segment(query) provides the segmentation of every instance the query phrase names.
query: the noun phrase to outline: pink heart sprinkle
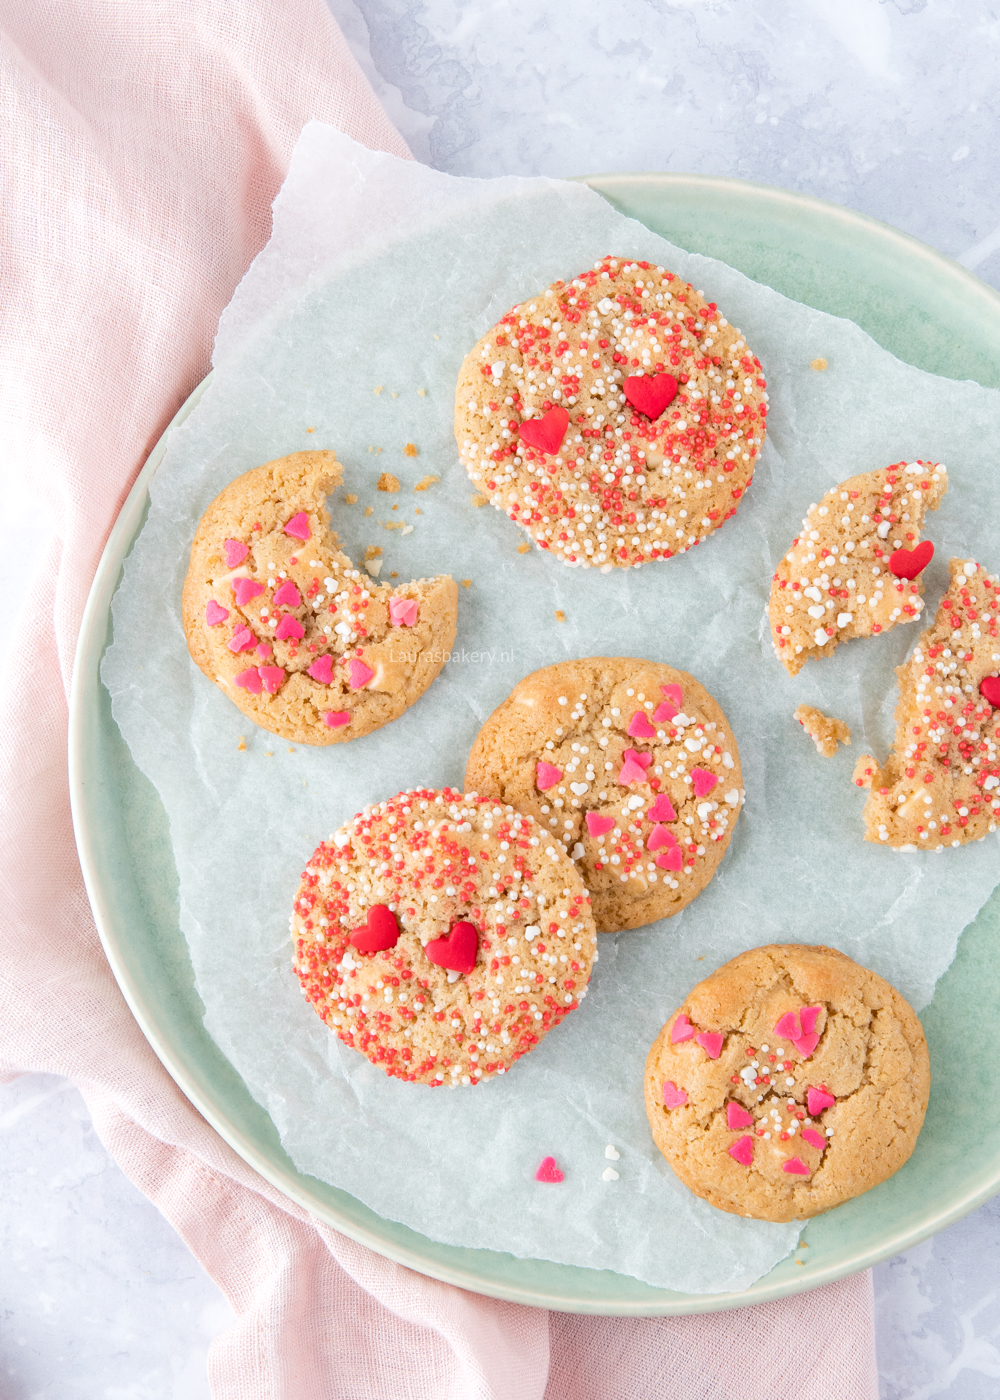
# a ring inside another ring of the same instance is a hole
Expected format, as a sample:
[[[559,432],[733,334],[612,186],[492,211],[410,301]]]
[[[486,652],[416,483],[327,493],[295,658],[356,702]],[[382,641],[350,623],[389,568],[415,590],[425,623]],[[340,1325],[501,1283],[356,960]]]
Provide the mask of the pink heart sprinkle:
[[[742,1166],[749,1167],[753,1161],[753,1140],[750,1135],[746,1135],[734,1142],[728,1150],[729,1155]]]
[[[806,1142],[820,1152],[824,1151],[827,1145],[827,1140],[821,1133],[814,1129],[810,1128],[801,1129],[800,1137]]]
[[[630,759],[624,763],[622,768],[619,773],[617,780],[619,784],[627,786],[633,783],[645,780],[645,773],[644,769]]]
[[[813,1032],[808,1035],[801,1036],[793,1042],[796,1049],[804,1058],[808,1058],[812,1054],[819,1042],[820,1037],[818,1033]]]
[[[704,1032],[695,1037],[696,1042],[704,1049],[707,1056],[712,1059],[717,1059],[720,1055],[724,1040],[723,1032]]]
[[[683,695],[682,688],[679,684],[673,684],[660,685],[661,692],[665,698],[677,706],[678,711],[682,708],[683,702]]]
[[[325,654],[312,663],[308,669],[308,675],[319,682],[328,685],[333,682],[333,659],[329,654]]]
[[[654,862],[659,868],[678,871],[683,869],[683,854],[680,846],[675,845],[657,855]]]
[[[310,540],[311,534],[307,513],[303,511],[298,513],[287,522],[283,528],[286,534],[304,541]]]
[[[817,1118],[826,1108],[834,1106],[836,1099],[824,1087],[810,1087],[807,1091],[807,1104],[809,1115]]]
[[[799,1157],[793,1157],[783,1163],[782,1170],[787,1173],[807,1176],[811,1173],[809,1168]]]
[[[799,1013],[801,1028],[803,1035],[807,1035],[813,1031],[822,1007],[818,1005],[813,1007],[805,1006],[801,1008]]]
[[[555,1184],[561,1183],[564,1179],[564,1174],[558,1167],[553,1157],[549,1156],[542,1161],[536,1172],[535,1179],[540,1182]]]
[[[347,725],[350,721],[350,712],[338,712],[328,711],[323,716],[324,722],[328,727],[337,728]]]
[[[653,717],[659,724],[671,720],[679,713],[679,709],[670,702],[664,699],[654,712]]]
[[[362,661],[357,658],[352,658],[349,665],[350,675],[349,681],[351,688],[356,689],[364,688],[376,673]]]
[[[563,776],[563,772],[555,766],[539,760],[536,764],[536,785],[539,790],[544,792],[554,786]]]
[[[693,767],[691,775],[696,798],[703,798],[714,789],[718,782],[717,775],[698,767]]]
[[[256,668],[250,668],[236,675],[234,680],[237,687],[244,688],[255,695],[260,695],[262,688],[262,683]]]
[[[242,607],[251,600],[264,592],[264,587],[259,582],[247,577],[240,577],[232,580],[232,582],[237,604]]]
[[[603,816],[595,812],[587,812],[585,819],[590,835],[596,837],[606,834],[615,828],[615,818]]]
[[[236,654],[254,645],[256,641],[254,633],[246,625],[241,625],[236,628],[227,648]]]
[[[663,1102],[669,1110],[684,1105],[688,1102],[688,1095],[686,1091],[677,1087],[673,1081],[666,1080],[663,1085],[662,1090]]]
[[[227,619],[229,615],[229,610],[218,604],[214,599],[210,599],[206,606],[206,624],[209,626],[215,626]]]
[[[801,1028],[799,1024],[797,1012],[788,1012],[781,1017],[774,1027],[774,1034],[783,1039],[793,1041],[801,1035]]]
[[[643,739],[655,737],[656,732],[654,727],[649,722],[644,712],[640,710],[635,712],[629,725],[628,734],[632,737]]]
[[[735,1130],[750,1127],[753,1122],[753,1115],[733,1100],[727,1102],[727,1124],[730,1130]]]
[[[267,643],[259,643],[256,649],[258,654],[262,659],[266,659],[273,655],[273,648]]]
[[[304,626],[291,614],[284,614],[280,620],[274,635],[279,640],[284,640],[290,638],[298,640],[304,636]]]
[[[285,678],[285,672],[283,668],[275,666],[261,666],[256,669],[268,693],[273,695],[277,692]]]
[[[669,798],[665,793],[661,793],[656,798],[646,815],[652,822],[662,822],[673,821],[677,820],[677,815]]]
[[[684,1013],[679,1013],[675,1019],[671,1029],[671,1042],[675,1044],[690,1040],[695,1033],[695,1029],[690,1023],[688,1016]]]
[[[391,625],[413,627],[418,619],[419,606],[416,600],[405,598],[392,598],[389,607]]]
[[[226,564],[228,568],[232,569],[237,567],[245,560],[249,553],[249,547],[245,544],[234,539],[227,539],[223,545],[223,550]]]
[[[657,824],[652,829],[646,843],[647,850],[654,851],[664,846],[672,847],[677,845],[676,839],[665,825]]]
[[[627,761],[631,760],[644,769],[648,768],[652,761],[652,754],[640,752],[633,749],[625,749],[623,753],[623,759]]]
[[[301,605],[301,596],[297,587],[291,580],[286,580],[276,591],[273,596],[273,602],[277,605],[282,606],[297,607]]]

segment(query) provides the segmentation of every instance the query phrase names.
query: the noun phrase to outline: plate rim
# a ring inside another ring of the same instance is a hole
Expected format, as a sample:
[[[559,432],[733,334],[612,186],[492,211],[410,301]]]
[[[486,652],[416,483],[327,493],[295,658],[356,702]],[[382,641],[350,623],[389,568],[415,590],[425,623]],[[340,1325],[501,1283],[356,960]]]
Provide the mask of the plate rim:
[[[425,1258],[418,1250],[381,1237],[375,1230],[343,1217],[336,1208],[310,1195],[308,1175],[276,1165],[227,1118],[224,1108],[204,1093],[176,1056],[132,979],[104,896],[95,839],[88,822],[85,727],[90,683],[99,677],[111,600],[146,505],[151,479],[163,459],[172,433],[190,414],[214,379],[211,370],[182,404],[149,453],[113,524],[97,567],[80,624],[69,697],[68,769],[72,822],[85,885],[101,943],[115,979],[143,1035],[185,1097],[244,1162],[311,1217],[388,1258],[422,1274],[496,1299],[580,1314],[648,1317],[706,1313],[770,1302],[825,1285],[895,1256],[955,1222],[1000,1191],[1000,1163],[975,1175],[960,1198],[917,1226],[904,1227],[879,1248],[859,1250],[835,1263],[774,1279],[776,1269],[740,1291],[698,1295],[645,1286],[662,1295],[661,1301],[596,1296],[582,1299],[524,1285],[477,1277],[472,1266]],[[980,297],[985,294],[1000,321],[1000,294],[960,263],[901,230],[846,206],[789,190],[732,177],[666,172],[619,173],[573,177],[601,194],[638,186],[703,188],[731,194],[749,190],[787,208],[803,208],[883,237]]]

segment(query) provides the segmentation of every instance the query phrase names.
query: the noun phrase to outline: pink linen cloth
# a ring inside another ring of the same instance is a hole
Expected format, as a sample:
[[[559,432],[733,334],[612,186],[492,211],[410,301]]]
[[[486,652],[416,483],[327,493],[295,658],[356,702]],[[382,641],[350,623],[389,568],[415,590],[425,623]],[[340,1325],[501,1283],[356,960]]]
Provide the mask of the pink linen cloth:
[[[690,1400],[875,1400],[871,1275],[860,1275],[792,1300],[714,1315],[660,1320],[572,1317],[491,1300],[424,1278],[315,1222],[250,1169],[210,1128],[174,1085],[131,1018],[103,954],[83,887],[70,820],[66,766],[67,700],[79,622],[104,541],[138,470],[175,411],[206,371],[218,317],[270,230],[270,210],[301,128],[311,117],[334,124],[369,147],[408,156],[320,0],[0,0],[4,117],[0,417],[10,476],[26,506],[17,523],[49,539],[7,659],[0,766],[0,832],[6,878],[0,1004],[0,1072],[45,1071],[69,1076],[81,1087],[107,1150],[176,1228],[232,1303],[238,1321],[213,1344],[208,1368],[215,1400],[396,1400],[640,1400],[675,1396]]]

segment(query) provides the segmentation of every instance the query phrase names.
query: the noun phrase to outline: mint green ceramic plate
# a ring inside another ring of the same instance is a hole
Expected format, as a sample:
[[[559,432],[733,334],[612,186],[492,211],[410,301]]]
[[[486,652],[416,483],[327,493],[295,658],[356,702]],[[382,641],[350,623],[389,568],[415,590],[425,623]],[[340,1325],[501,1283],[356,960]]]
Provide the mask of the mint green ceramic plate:
[[[164,812],[153,788],[134,765],[111,716],[109,698],[99,680],[99,662],[111,635],[110,605],[126,555],[146,516],[148,482],[164,454],[169,429],[142,470],[115,526],[97,573],[81,630],[71,699],[70,776],[76,836],[87,886],[107,956],[137,1021],[175,1081],[214,1127],[252,1167],[318,1218],[391,1258],[431,1276],[492,1296],[575,1312],[657,1315],[710,1311],[771,1300],[828,1282],[896,1254],[957,1219],[1000,1190],[1000,1062],[993,1031],[1000,1005],[1000,892],[965,932],[955,961],[923,1016],[935,1081],[925,1126],[911,1161],[884,1185],[809,1224],[804,1236],[808,1246],[743,1293],[705,1296],[658,1290],[622,1275],[442,1245],[378,1216],[349,1195],[295,1170],[270,1120],[205,1032],[187,949],[178,925],[177,880]],[[683,174],[594,177],[587,182],[620,209],[681,246],[717,257],[799,301],[853,319],[899,358],[940,374],[1000,387],[1000,296],[956,263],[905,235],[847,209],[767,187]],[[203,384],[178,413],[177,423],[198,403]]]

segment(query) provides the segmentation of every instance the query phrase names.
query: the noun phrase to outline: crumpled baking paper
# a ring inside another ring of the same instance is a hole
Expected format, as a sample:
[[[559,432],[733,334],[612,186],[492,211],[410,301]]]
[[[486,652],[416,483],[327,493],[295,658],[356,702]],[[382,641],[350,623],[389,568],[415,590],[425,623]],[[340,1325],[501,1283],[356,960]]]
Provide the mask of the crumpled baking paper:
[[[941,854],[900,855],[862,841],[863,792],[850,781],[855,756],[866,746],[884,758],[896,696],[893,670],[919,635],[915,624],[844,646],[790,680],[773,655],[764,614],[771,575],[810,503],[841,478],[904,458],[944,460],[952,488],[925,530],[938,547],[927,581],[932,616],[952,552],[1000,566],[1000,482],[994,462],[1000,393],[941,379],[898,362],[853,324],[794,303],[716,261],[672,247],[580,185],[537,179],[460,180],[365,149],[327,126],[306,127],[275,207],[274,232],[220,322],[213,384],[172,440],[151,486],[151,506],[114,603],[114,640],[102,668],[120,730],[166,806],[180,883],[181,916],[210,1033],[272,1117],[297,1168],[344,1188],[379,1213],[442,1241],[618,1271],[672,1289],[709,1293],[747,1287],[792,1249],[799,1229],[726,1216],[686,1192],[653,1147],[642,1104],[643,1064],[650,1042],[693,984],[742,949],[775,941],[828,942],[881,973],[921,1008],[997,878],[997,839]],[[465,758],[481,723],[524,674],[564,658],[601,654],[651,657],[696,674],[725,709],[740,746],[747,799],[730,848],[710,886],[680,917],[602,940],[590,994],[579,1011],[504,1078],[467,1091],[399,1084],[338,1043],[303,1000],[291,969],[288,917],[300,873],[317,842],[365,804],[414,785],[462,785]],[[736,516],[706,543],[670,561],[605,576],[516,549],[525,538],[503,514],[476,506],[451,433],[454,382],[463,355],[509,306],[609,252],[659,263],[696,283],[741,330],[765,367],[771,400],[767,442],[753,483]],[[383,548],[382,580],[448,572],[462,582],[457,645],[439,679],[404,717],[363,740],[315,751],[256,730],[189,660],[180,625],[180,594],[193,530],[206,505],[235,476],[274,457],[312,446],[334,448],[345,465],[344,487],[331,502],[335,528],[356,561],[370,544]],[[802,700],[850,722],[854,746],[824,760],[791,715]],[[536,1166],[551,1153],[566,1174],[561,1186],[536,1184]],[[387,469],[403,482],[398,496],[375,492],[376,477]],[[604,1181],[606,1145],[616,1147],[618,1180]],[[412,488],[428,474],[441,478],[419,494]]]

